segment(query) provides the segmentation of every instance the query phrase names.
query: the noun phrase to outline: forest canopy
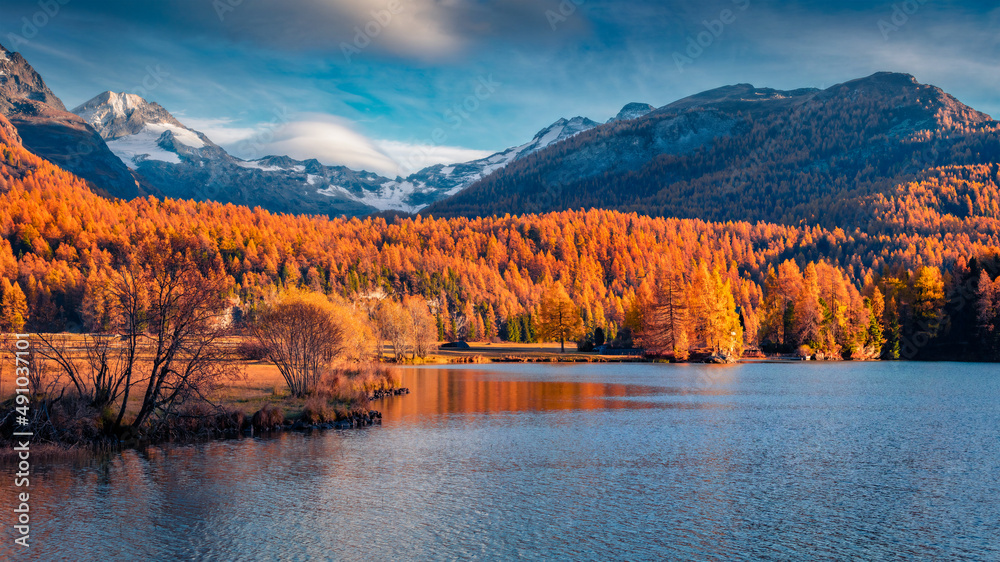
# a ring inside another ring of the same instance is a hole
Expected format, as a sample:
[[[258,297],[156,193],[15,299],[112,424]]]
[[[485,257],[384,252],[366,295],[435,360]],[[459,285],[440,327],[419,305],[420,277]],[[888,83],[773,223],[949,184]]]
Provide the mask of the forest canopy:
[[[998,165],[943,167],[922,181],[900,185],[891,194],[872,196],[866,205],[878,228],[852,229],[662,218],[595,209],[514,216],[438,219],[432,217],[345,219],[285,215],[231,205],[150,198],[121,201],[96,196],[82,180],[23,150],[11,128],[0,121],[0,320],[3,329],[100,331],[104,283],[134,248],[151,242],[193,248],[218,271],[232,278],[231,299],[237,303],[253,302],[281,287],[300,287],[354,301],[382,294],[402,303],[406,297],[423,299],[434,314],[439,338],[530,340],[546,288],[559,282],[578,309],[587,333],[599,327],[611,337],[623,326],[648,335],[662,328],[651,311],[663,311],[665,286],[685,295],[684,314],[692,318],[685,345],[729,346],[723,337],[697,327],[708,316],[736,320],[745,346],[787,349],[805,346],[844,356],[997,358],[997,255],[1000,244]]]

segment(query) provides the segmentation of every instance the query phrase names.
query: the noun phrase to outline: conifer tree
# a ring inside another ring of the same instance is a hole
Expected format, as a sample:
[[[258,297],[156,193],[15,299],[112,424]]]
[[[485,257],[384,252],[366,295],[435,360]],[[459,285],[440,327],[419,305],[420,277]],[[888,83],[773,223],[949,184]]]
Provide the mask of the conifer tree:
[[[561,351],[565,353],[565,340],[573,339],[581,334],[583,330],[583,323],[578,309],[569,296],[560,282],[550,286],[546,292],[540,307],[537,329],[537,339],[544,341],[560,341]]]

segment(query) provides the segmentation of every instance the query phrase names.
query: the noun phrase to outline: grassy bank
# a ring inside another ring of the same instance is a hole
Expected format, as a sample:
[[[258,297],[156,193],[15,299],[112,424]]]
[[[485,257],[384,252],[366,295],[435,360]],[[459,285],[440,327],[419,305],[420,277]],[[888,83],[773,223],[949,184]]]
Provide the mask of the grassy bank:
[[[40,376],[33,384],[32,413],[33,446],[44,455],[74,457],[95,450],[99,451],[158,442],[253,435],[276,430],[357,427],[381,422],[381,414],[372,409],[372,399],[390,397],[406,391],[400,388],[400,378],[386,348],[379,362],[340,365],[326,373],[317,389],[308,396],[293,396],[278,368],[270,362],[253,356],[248,351],[248,339],[234,336],[216,342],[225,353],[230,375],[205,386],[170,412],[163,412],[155,422],[139,431],[129,425],[141,403],[143,381],[134,381],[121,425],[109,409],[98,410],[78,393],[56,364],[38,357],[37,366]],[[608,356],[577,352],[574,346],[563,353],[557,344],[474,343],[467,349],[434,347],[434,353],[422,358],[405,358],[397,364],[419,365],[524,362],[632,362],[646,360],[636,356]],[[15,427],[15,396],[9,371],[2,371],[0,377],[0,444],[9,445],[12,433],[22,428]],[[82,337],[73,333],[59,336],[71,357],[83,358],[86,352]],[[11,460],[11,447],[2,447],[0,462]],[[148,357],[140,357],[137,364],[139,371],[147,369]]]
[[[14,461],[12,434],[19,431],[32,431],[32,454],[69,458],[120,448],[162,442],[238,436],[293,429],[348,428],[381,423],[381,414],[371,408],[371,399],[395,395],[406,390],[399,388],[400,379],[393,366],[375,363],[339,365],[327,371],[314,391],[307,397],[292,396],[277,366],[268,362],[249,360],[234,352],[228,358],[232,375],[205,385],[168,412],[160,412],[156,420],[139,430],[129,425],[141,403],[143,381],[137,381],[132,384],[122,424],[118,425],[110,408],[98,409],[89,402],[51,362],[37,358],[35,367],[39,374],[32,384],[31,401],[28,405],[31,421],[27,428],[19,423],[16,396],[7,371],[0,373],[4,386],[0,401],[0,464]],[[228,341],[225,345],[235,349],[239,341]]]

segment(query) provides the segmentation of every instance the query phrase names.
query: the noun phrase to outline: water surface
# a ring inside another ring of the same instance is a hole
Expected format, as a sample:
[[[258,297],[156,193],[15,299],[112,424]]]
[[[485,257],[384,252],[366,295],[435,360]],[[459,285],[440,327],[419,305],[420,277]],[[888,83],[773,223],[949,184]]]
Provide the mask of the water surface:
[[[604,560],[611,558],[705,560],[760,559],[999,559],[1000,551],[1000,367],[980,364],[913,363],[749,364],[732,366],[616,365],[495,365],[405,369],[405,383],[413,393],[381,403],[382,427],[149,448],[87,463],[39,465],[31,490],[33,523],[30,559],[61,560],[557,559]],[[0,549],[0,559],[12,559],[9,525]],[[0,498],[2,513],[12,513],[12,486]]]

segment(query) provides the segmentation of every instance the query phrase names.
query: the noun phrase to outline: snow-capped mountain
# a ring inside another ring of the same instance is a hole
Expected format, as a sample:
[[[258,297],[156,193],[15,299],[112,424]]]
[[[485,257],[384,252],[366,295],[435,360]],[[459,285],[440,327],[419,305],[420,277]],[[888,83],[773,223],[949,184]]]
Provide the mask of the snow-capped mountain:
[[[99,132],[109,147],[128,167],[137,172],[150,184],[167,196],[211,200],[263,207],[276,212],[363,215],[386,210],[411,213],[459,191],[510,163],[598,125],[587,118],[561,119],[541,131],[529,142],[472,162],[431,166],[408,176],[391,179],[366,171],[357,171],[341,166],[326,166],[315,160],[298,161],[285,156],[270,156],[250,161],[233,157],[203,134],[185,126],[162,107],[133,94],[106,92],[72,110]]]
[[[26,149],[83,178],[96,188],[114,196],[128,198],[141,194],[135,178],[129,170],[108,148],[100,135],[81,118],[67,111],[61,100],[48,88],[42,78],[19,53],[10,52],[0,45],[0,113],[7,117],[16,129]]]
[[[399,178],[383,186],[387,193],[396,194],[399,206],[392,208],[409,212],[415,212],[432,203],[454,194],[485,177],[517,160],[597,126],[598,123],[583,117],[575,117],[571,119],[561,119],[537,133],[528,143],[499,152],[485,158],[473,161],[448,165],[436,165],[425,168],[403,179]]]
[[[135,169],[143,161],[148,159],[177,164],[181,163],[180,155],[187,155],[193,158],[203,156],[219,158],[223,151],[202,134],[186,127],[158,104],[149,102],[136,94],[104,92],[72,111],[88,122],[105,140],[111,150],[131,169]],[[203,155],[202,150],[209,147],[216,149]]]

